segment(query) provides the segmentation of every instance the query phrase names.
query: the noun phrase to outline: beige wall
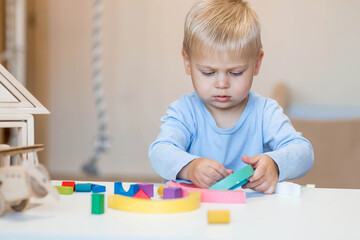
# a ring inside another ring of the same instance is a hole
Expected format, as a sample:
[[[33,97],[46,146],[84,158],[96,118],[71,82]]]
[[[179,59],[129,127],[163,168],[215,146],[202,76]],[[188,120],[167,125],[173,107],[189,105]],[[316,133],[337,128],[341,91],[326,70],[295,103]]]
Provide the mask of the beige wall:
[[[103,174],[122,177],[150,179],[156,177],[147,157],[148,147],[157,135],[160,124],[159,119],[165,112],[168,105],[182,94],[192,91],[190,79],[185,75],[180,54],[183,31],[183,23],[186,13],[195,0],[126,0],[116,1],[106,0],[104,4],[103,27],[103,70],[105,97],[109,122],[109,132],[111,140],[111,149],[101,157],[100,170]],[[360,29],[355,26],[360,20],[360,2],[356,0],[342,1],[257,0],[250,2],[260,16],[263,30],[262,36],[265,53],[262,69],[254,84],[254,90],[266,96],[270,96],[275,82],[284,81],[290,88],[292,102],[296,104],[311,104],[360,105],[360,95],[357,94],[360,83],[356,80],[360,74],[358,64]],[[38,52],[45,51],[38,59],[42,59],[45,69],[38,72],[40,79],[46,87],[35,95],[45,100],[44,104],[52,111],[46,132],[47,150],[46,159],[52,172],[57,175],[72,174],[80,174],[82,164],[88,160],[91,155],[96,131],[96,115],[93,98],[91,72],[91,39],[92,1],[53,0],[41,6],[40,16],[45,10],[48,21],[44,22],[37,21],[39,27],[43,27],[42,36],[34,43]],[[43,46],[41,37],[46,38]]]
[[[5,10],[4,6],[5,2],[6,1],[0,0],[0,54],[3,53],[3,52],[5,48]],[[6,135],[4,131],[6,130],[4,129],[0,129],[0,144],[3,143],[7,142],[7,140],[5,136]],[[1,64],[3,64],[2,62]]]

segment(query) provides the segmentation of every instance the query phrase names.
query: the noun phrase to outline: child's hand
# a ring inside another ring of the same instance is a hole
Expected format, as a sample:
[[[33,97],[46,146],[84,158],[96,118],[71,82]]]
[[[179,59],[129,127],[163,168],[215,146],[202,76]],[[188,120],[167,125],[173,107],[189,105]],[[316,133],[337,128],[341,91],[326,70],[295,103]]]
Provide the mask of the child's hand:
[[[179,172],[178,177],[183,179],[188,180],[195,184],[197,186],[203,188],[208,188],[217,182],[231,174],[234,170],[227,169],[220,163],[214,160],[207,158],[197,158],[192,161],[188,164]]]
[[[250,177],[249,182],[242,187],[249,188],[255,191],[262,192],[267,194],[271,194],[275,192],[278,180],[278,169],[277,165],[269,156],[262,154],[251,157],[243,156],[242,157],[243,162],[251,165],[255,169],[254,173],[252,177]]]

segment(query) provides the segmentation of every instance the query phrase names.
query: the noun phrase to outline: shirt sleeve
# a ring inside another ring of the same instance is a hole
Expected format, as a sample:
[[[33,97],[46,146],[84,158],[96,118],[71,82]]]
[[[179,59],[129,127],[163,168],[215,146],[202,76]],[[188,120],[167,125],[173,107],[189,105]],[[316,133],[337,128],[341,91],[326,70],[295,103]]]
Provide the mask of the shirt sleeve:
[[[284,114],[282,109],[274,99],[267,99],[264,109],[263,120],[263,127],[264,145],[265,149],[270,149],[270,151],[264,153],[273,159],[277,165],[279,170],[279,181],[297,178],[304,176],[312,168],[314,159],[314,153],[310,142],[303,137],[301,133],[296,131],[292,125],[288,117]]]
[[[199,157],[191,154],[186,151],[190,145],[194,130],[194,123],[190,115],[187,111],[183,111],[180,103],[176,102],[170,106],[165,117],[161,117],[161,121],[164,122],[160,128],[160,132],[155,142],[151,144],[149,151],[149,157],[153,168],[160,176],[167,180],[176,180],[177,175],[181,169],[194,159]]]

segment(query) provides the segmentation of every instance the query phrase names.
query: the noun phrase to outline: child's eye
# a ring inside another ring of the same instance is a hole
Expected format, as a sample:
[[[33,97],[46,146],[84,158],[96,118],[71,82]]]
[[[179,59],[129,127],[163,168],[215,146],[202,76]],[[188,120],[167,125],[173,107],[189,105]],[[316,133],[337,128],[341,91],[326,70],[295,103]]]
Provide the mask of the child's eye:
[[[236,76],[241,76],[243,74],[243,70],[242,72],[230,72],[231,75]]]
[[[215,74],[215,72],[213,71],[202,71],[202,74],[206,76],[211,76]]]

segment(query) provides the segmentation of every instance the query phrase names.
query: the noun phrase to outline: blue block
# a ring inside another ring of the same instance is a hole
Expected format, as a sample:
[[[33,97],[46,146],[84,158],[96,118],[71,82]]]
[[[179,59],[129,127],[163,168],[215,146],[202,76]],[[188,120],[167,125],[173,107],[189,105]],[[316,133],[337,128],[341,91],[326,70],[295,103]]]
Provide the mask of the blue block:
[[[78,192],[91,192],[92,190],[92,184],[90,183],[79,183],[75,185],[75,191]]]
[[[114,194],[124,195],[125,196],[132,197],[138,192],[139,188],[137,184],[131,184],[129,190],[126,192],[123,187],[122,182],[115,182],[114,185]]]
[[[97,193],[106,192],[106,186],[100,185],[92,184],[92,191],[93,193]]]

